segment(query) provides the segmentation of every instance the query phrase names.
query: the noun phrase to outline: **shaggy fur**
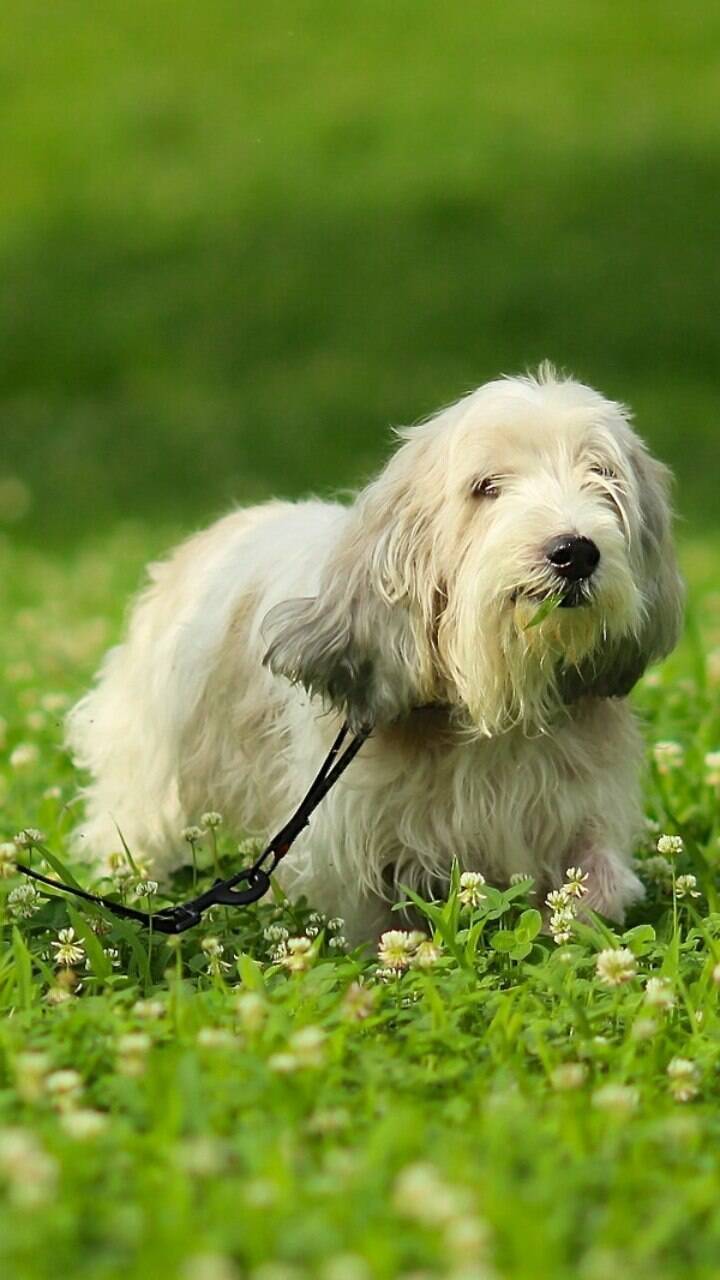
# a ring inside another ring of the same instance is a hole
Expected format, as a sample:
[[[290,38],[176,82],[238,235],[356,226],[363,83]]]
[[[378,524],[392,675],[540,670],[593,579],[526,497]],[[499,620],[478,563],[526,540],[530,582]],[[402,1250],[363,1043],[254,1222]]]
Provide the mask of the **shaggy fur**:
[[[682,594],[671,541],[666,473],[629,426],[627,410],[546,367],[537,375],[488,383],[419,426],[398,432],[401,444],[379,476],[348,507],[325,502],[273,503],[231,514],[150,568],[150,584],[136,603],[126,641],[107,655],[94,688],[71,712],[68,737],[76,759],[92,776],[79,843],[98,859],[118,847],[116,822],[131,847],[151,858],[158,875],[179,863],[182,826],[217,808],[236,831],[268,834],[283,822],[309,783],[343,716],[376,729],[281,868],[280,880],[291,894],[305,893],[318,908],[344,917],[352,941],[371,937],[391,922],[390,909],[404,883],[426,890],[446,878],[453,858],[502,886],[513,873],[531,873],[541,894],[561,882],[566,866],[579,864],[590,873],[588,904],[617,920],[642,890],[629,865],[640,822],[641,739],[625,697],[648,664],[673,648],[681,622]],[[592,539],[601,553],[596,573],[579,585],[578,607],[556,608],[537,625],[529,626],[542,600],[563,586],[545,553],[550,540],[570,532]]]

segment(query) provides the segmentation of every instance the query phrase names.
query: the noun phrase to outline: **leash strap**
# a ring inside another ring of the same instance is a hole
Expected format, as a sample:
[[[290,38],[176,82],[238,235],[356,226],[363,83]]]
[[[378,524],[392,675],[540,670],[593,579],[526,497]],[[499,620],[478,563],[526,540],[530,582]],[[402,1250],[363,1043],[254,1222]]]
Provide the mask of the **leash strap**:
[[[208,890],[187,902],[153,913],[141,911],[100,895],[95,895],[75,885],[54,880],[21,863],[16,863],[17,869],[31,879],[104,908],[120,918],[133,920],[151,930],[170,935],[180,934],[199,923],[204,912],[214,905],[245,906],[259,900],[270,889],[270,877],[308,823],[312,814],[352,761],[370,734],[370,728],[354,733],[345,747],[341,750],[350,731],[346,721],[342,727],[304,797],[288,821],[272,839],[253,863],[225,880],[217,880]]]

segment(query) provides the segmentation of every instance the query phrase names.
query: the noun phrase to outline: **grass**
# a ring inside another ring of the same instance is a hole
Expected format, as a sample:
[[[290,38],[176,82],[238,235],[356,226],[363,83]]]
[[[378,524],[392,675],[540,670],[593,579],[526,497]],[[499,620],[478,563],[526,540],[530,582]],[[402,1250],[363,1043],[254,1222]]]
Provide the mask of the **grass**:
[[[27,537],[74,540],[129,515],[191,521],[232,500],[337,488],[361,482],[388,449],[388,425],[412,421],[489,377],[550,358],[634,407],[642,431],[678,473],[682,513],[693,531],[716,525],[715,462],[718,384],[716,200],[720,128],[716,66],[719,10],[701,0],[613,5],[489,0],[476,15],[464,0],[369,0],[347,7],[324,0],[238,4],[233,0],[96,0],[90,23],[82,1],[7,0],[0,63],[0,264],[0,475],[18,476],[33,500],[19,527]],[[0,519],[24,504],[6,501],[0,485]]]
[[[384,981],[375,956],[345,952],[338,927],[276,897],[242,913],[219,913],[175,947],[58,897],[17,910],[17,877],[0,878],[3,941],[0,956],[0,1266],[8,1280],[42,1280],[61,1273],[82,1280],[135,1280],[159,1273],[171,1280],[385,1280],[423,1276],[459,1280],[604,1280],[609,1273],[654,1279],[716,1276],[720,1228],[718,1207],[720,1025],[717,786],[708,782],[705,755],[719,747],[720,599],[714,586],[715,545],[686,545],[684,562],[692,584],[690,626],[679,654],[641,683],[635,698],[651,748],[663,741],[647,781],[648,835],[637,852],[649,897],[622,932],[597,919],[560,947],[541,934],[524,885],[502,894],[487,888],[475,910],[461,908],[457,881],[446,903],[423,908],[439,955]],[[67,858],[67,833],[77,813],[77,780],[61,746],[61,707],[78,693],[119,624],[119,604],[160,535],[128,526],[68,560],[2,543],[0,665],[5,744],[0,769],[2,838],[27,825],[42,828],[53,855]],[[701,897],[673,892],[673,877],[652,878],[654,846],[659,832],[682,836],[684,851],[673,859],[675,878],[693,874]],[[597,956],[608,948],[628,948],[629,980],[612,987],[598,977]],[[295,972],[278,953],[278,929],[308,939]],[[218,830],[223,867],[236,866],[238,833]],[[80,951],[63,966],[60,931],[68,927]],[[210,836],[197,849],[203,880],[213,872]],[[648,1001],[647,978],[663,978],[657,1005]],[[187,893],[193,874],[188,866],[173,891]]]

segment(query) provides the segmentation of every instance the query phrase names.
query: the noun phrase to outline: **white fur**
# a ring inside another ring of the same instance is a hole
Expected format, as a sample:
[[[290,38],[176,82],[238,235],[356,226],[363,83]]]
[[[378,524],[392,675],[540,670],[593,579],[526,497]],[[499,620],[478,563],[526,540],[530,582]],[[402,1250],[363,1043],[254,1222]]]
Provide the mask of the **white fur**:
[[[131,848],[151,858],[158,875],[172,869],[184,856],[180,830],[206,809],[218,809],[235,831],[267,834],[281,824],[302,795],[345,714],[354,726],[371,722],[376,729],[281,868],[280,879],[291,894],[305,893],[317,907],[344,917],[352,940],[370,937],[386,926],[401,883],[427,888],[447,877],[453,857],[501,885],[515,872],[531,873],[543,893],[560,882],[567,865],[582,864],[590,871],[592,906],[617,919],[642,889],[628,866],[641,818],[639,784],[642,744],[625,696],[649,661],[670,651],[680,626],[682,595],[671,542],[666,473],[633,433],[624,408],[545,367],[536,377],[505,379],[484,386],[417,427],[399,432],[401,444],[380,475],[349,507],[317,501],[271,504],[231,514],[150,568],[150,584],[135,605],[127,639],[106,656],[95,687],[71,712],[68,737],[77,762],[92,774],[79,844],[99,860],[118,847],[116,822]],[[594,539],[602,555],[587,604],[554,611],[537,626],[527,627],[542,597],[558,587],[542,549],[551,538],[572,531]],[[476,480],[497,476],[500,497],[474,494]]]

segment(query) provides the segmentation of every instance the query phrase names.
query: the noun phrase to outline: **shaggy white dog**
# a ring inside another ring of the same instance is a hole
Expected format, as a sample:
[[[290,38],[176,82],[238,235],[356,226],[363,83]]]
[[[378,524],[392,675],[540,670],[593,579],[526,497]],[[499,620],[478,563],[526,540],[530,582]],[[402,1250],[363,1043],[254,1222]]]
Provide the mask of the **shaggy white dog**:
[[[181,829],[207,809],[218,809],[236,831],[269,834],[286,819],[312,778],[345,715],[353,726],[373,724],[374,732],[278,871],[285,889],[344,919],[352,941],[372,937],[393,921],[389,908],[405,883],[426,890],[447,878],[452,859],[503,886],[514,872],[532,874],[540,894],[559,884],[571,863],[589,872],[587,904],[617,920],[642,891],[629,863],[642,818],[638,785],[643,745],[626,697],[648,663],[672,649],[681,623],[682,593],[671,542],[666,469],[647,454],[621,406],[544,366],[537,376],[492,381],[420,425],[398,432],[401,444],[384,469],[349,507],[317,501],[278,502],[235,512],[185,543],[165,562],[150,567],[150,584],[135,606],[126,641],[107,655],[95,687],[70,714],[69,739],[77,761],[93,775],[80,843],[97,859],[118,847],[116,822],[131,848],[150,857],[159,875],[182,860]],[[558,604],[533,625],[543,600]]]

